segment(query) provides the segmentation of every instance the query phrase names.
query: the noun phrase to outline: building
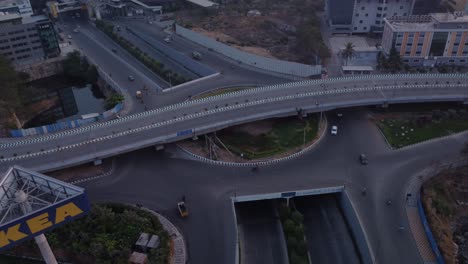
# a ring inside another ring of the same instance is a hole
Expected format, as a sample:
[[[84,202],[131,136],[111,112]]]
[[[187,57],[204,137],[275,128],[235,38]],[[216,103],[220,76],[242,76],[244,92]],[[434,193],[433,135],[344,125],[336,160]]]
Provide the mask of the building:
[[[372,32],[379,33],[383,32],[384,24],[384,18],[395,16],[408,16],[411,14],[415,0],[326,0],[325,3],[326,19],[331,29],[331,33],[351,33],[355,34]]]
[[[66,14],[70,13],[74,14],[76,13],[80,13],[84,10],[86,5],[80,1],[74,0],[58,0],[56,1],[49,1],[46,3],[50,16],[54,18],[59,18],[60,15],[66,13]]]
[[[55,57],[60,55],[60,50],[55,31],[52,24],[48,18],[42,15],[36,16],[22,16],[17,13],[10,13],[6,14],[0,14],[0,54],[11,60],[14,65],[21,65],[41,61],[48,58]]]
[[[133,17],[154,18],[154,17],[162,14],[163,6],[171,4],[174,0],[103,0],[102,5],[101,12],[103,17],[125,16],[129,17]]]
[[[385,27],[382,40],[382,48],[387,55],[393,47],[400,55],[404,62],[412,66],[433,66],[442,64],[453,65],[467,65],[468,55],[468,15],[461,11],[454,13],[438,13],[421,16],[412,16],[404,18],[400,17],[396,17],[385,19]]]
[[[18,13],[22,15],[32,15],[33,13],[32,7],[30,3],[30,0],[1,0],[0,3],[0,12],[5,13]]]

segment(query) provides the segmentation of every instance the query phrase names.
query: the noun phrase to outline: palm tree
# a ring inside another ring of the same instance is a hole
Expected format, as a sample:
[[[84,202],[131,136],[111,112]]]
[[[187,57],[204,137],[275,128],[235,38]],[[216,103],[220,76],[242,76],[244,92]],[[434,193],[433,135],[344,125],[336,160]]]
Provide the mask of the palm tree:
[[[354,47],[355,47],[353,43],[351,42],[349,42],[345,44],[345,47],[342,52],[342,56],[346,61],[346,66],[347,64],[349,59],[353,57],[355,53]]]

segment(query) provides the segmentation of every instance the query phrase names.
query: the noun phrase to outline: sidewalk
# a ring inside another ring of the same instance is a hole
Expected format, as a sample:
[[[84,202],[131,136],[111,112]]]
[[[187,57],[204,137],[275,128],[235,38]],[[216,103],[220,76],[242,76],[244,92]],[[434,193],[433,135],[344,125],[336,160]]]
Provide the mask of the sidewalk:
[[[157,216],[160,222],[163,227],[168,233],[173,243],[173,254],[170,258],[169,264],[186,264],[187,260],[186,248],[185,241],[182,235],[179,231],[168,219],[156,212],[146,208],[141,208]]]

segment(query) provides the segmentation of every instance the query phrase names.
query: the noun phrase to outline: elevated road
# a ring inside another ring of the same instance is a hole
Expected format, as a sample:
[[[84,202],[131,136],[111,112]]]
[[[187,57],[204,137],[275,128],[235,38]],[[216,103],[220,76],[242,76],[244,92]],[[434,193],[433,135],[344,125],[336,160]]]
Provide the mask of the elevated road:
[[[468,76],[460,74],[427,74],[415,75],[372,75],[368,76],[306,81],[264,87],[171,105],[118,119],[53,134],[9,141],[0,145],[0,172],[13,164],[17,164],[40,171],[44,171],[61,168],[108,157],[153,145],[168,143],[214,131],[237,124],[273,117],[284,116],[323,111],[338,108],[367,105],[419,102],[450,101],[464,102],[468,97]]]

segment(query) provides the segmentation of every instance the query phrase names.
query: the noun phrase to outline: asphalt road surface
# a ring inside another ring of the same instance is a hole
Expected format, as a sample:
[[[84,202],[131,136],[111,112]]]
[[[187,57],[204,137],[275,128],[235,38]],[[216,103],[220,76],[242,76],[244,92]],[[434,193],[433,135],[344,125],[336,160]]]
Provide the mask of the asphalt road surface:
[[[261,201],[236,203],[237,222],[239,227],[239,236],[241,237],[240,254],[241,263],[248,264],[287,264],[288,257],[284,242],[281,238],[285,236],[282,233],[281,223],[276,211],[275,200],[263,200]]]
[[[294,198],[294,202],[298,210],[303,214],[304,218],[305,233],[312,263],[329,264],[357,264],[361,263],[359,254],[352,237],[349,228],[343,215],[340,210],[340,206],[335,195],[318,195],[316,196],[307,196]]]
[[[365,108],[343,110],[343,116],[339,124],[339,136],[331,136],[327,133],[324,139],[312,150],[303,156],[292,160],[261,168],[258,172],[254,173],[248,168],[239,168],[209,165],[196,161],[173,157],[168,152],[155,152],[153,148],[129,153],[116,158],[117,169],[113,175],[97,180],[81,184],[88,190],[91,201],[110,201],[134,203],[140,203],[165,215],[179,227],[187,240],[191,264],[204,264],[233,263],[235,258],[236,238],[234,217],[230,197],[236,196],[346,185],[346,190],[354,206],[369,241],[370,249],[378,263],[389,264],[399,263],[410,264],[422,263],[411,233],[398,231],[398,225],[408,226],[405,208],[405,189],[409,181],[436,161],[452,159],[458,157],[464,142],[468,141],[467,133],[452,136],[398,150],[391,150],[386,146],[380,133],[368,119]],[[190,214],[188,219],[180,220],[175,205],[185,194]],[[369,153],[369,163],[366,167],[359,164],[358,157],[361,152]],[[369,193],[363,198],[361,191],[364,186]],[[391,207],[385,205],[387,198],[394,201]]]

